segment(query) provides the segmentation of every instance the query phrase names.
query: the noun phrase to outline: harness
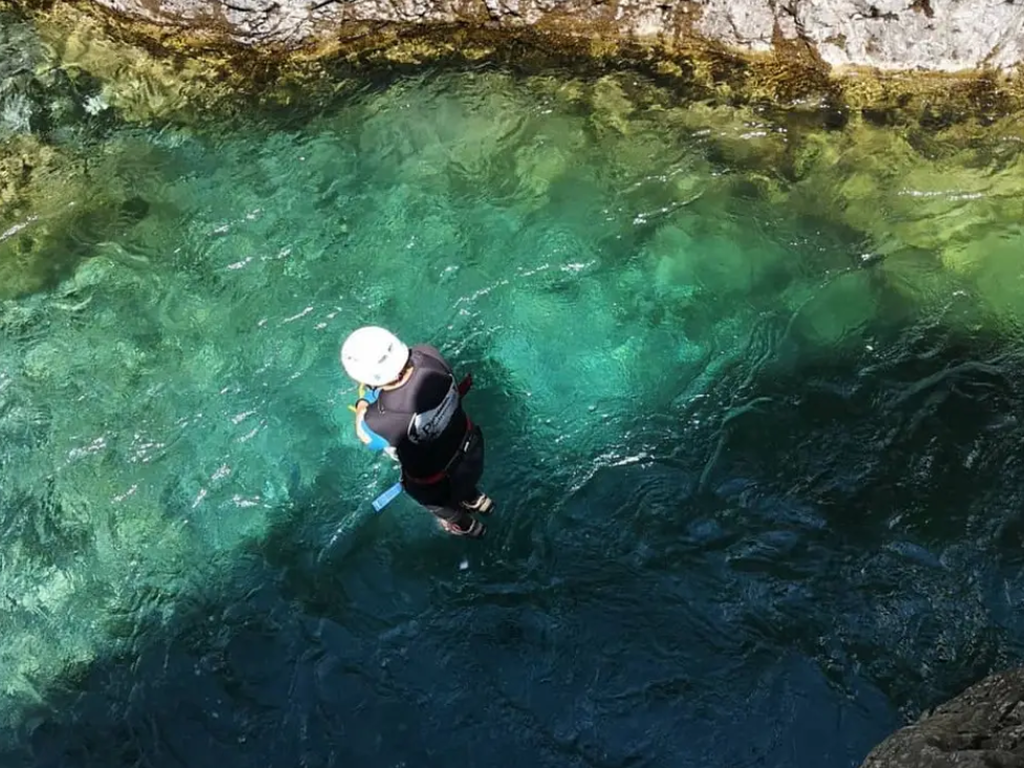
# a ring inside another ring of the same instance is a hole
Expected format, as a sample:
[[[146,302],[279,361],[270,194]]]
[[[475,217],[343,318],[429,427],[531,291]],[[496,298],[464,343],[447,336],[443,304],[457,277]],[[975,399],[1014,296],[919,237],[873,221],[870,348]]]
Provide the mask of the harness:
[[[466,429],[458,448],[441,471],[425,477],[419,478],[411,476],[403,468],[402,476],[404,480],[417,485],[432,485],[442,482],[450,476],[452,470],[462,459],[471,447],[473,437],[474,425],[467,413],[466,418]],[[461,398],[472,387],[472,374],[468,374],[458,385],[458,390]]]

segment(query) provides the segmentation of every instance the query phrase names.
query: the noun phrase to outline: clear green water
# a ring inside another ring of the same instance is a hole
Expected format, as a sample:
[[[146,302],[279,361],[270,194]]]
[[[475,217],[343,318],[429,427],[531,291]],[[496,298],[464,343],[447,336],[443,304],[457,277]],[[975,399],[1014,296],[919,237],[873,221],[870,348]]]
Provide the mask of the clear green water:
[[[261,116],[217,130],[121,125],[106,112],[61,123],[52,134],[91,159],[87,184],[61,193],[115,212],[100,226],[81,219],[47,240],[47,219],[6,214],[0,261],[29,252],[72,264],[37,291],[13,291],[0,306],[0,741],[9,765],[512,765],[856,765],[870,747],[909,716],[990,670],[1020,659],[1019,478],[1020,345],[980,309],[973,286],[913,252],[882,272],[863,237],[779,205],[722,159],[708,131],[684,129],[653,107],[628,110],[578,94],[621,93],[618,87],[481,72],[415,76],[312,114]],[[470,409],[488,437],[487,488],[501,506],[483,543],[450,540],[405,497],[374,517],[368,502],[394,480],[393,468],[358,447],[346,406],[355,395],[335,361],[344,334],[369,321],[436,345],[476,379]]]

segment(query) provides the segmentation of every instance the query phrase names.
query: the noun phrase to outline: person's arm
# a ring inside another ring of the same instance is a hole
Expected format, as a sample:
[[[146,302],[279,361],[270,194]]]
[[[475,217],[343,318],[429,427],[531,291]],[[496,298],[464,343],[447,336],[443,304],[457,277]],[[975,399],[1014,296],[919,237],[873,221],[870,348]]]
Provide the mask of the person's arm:
[[[356,403],[355,425],[356,435],[364,444],[368,445],[374,440],[364,429],[366,411],[369,405],[366,400],[361,399]]]
[[[348,407],[355,414],[354,419],[355,429],[357,437],[365,444],[369,442],[370,438],[365,434],[361,428],[369,402],[364,397],[366,389],[364,385],[360,383],[358,389],[358,399],[356,405]]]
[[[378,424],[381,419],[379,412],[369,413],[369,424],[367,417],[370,404],[376,401],[380,390],[371,390],[366,394],[361,396],[355,407],[355,428],[358,439],[371,449],[383,451],[394,459],[397,455],[397,443],[393,435],[398,435],[397,426],[393,425],[386,418]]]

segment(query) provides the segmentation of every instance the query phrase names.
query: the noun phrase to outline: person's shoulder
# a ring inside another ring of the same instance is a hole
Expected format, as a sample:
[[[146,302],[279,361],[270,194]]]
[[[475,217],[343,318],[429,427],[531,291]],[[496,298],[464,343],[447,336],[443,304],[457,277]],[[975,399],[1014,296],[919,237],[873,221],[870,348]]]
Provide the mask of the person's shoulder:
[[[452,366],[435,346],[428,344],[420,344],[411,348],[415,356],[420,359],[420,366],[425,374],[429,377],[437,374],[441,374],[447,376],[453,375],[453,370]]]
[[[411,351],[416,352],[445,364],[447,367],[447,361],[441,353],[435,346],[428,344],[417,344],[410,347]]]

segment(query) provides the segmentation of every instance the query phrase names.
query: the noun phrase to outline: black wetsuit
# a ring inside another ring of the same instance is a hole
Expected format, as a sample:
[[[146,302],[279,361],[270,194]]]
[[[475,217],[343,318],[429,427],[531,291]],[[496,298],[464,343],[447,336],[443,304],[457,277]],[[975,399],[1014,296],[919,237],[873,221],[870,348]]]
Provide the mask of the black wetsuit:
[[[370,404],[364,415],[364,428],[371,438],[370,447],[385,450],[398,460],[402,468],[402,484],[408,494],[440,518],[458,523],[464,521],[468,514],[458,506],[460,502],[474,500],[480,495],[477,486],[484,468],[484,442],[481,430],[471,422],[462,405],[462,397],[451,367],[435,347],[427,345],[417,345],[410,348],[413,371],[407,382],[397,389],[380,391],[376,401]]]

